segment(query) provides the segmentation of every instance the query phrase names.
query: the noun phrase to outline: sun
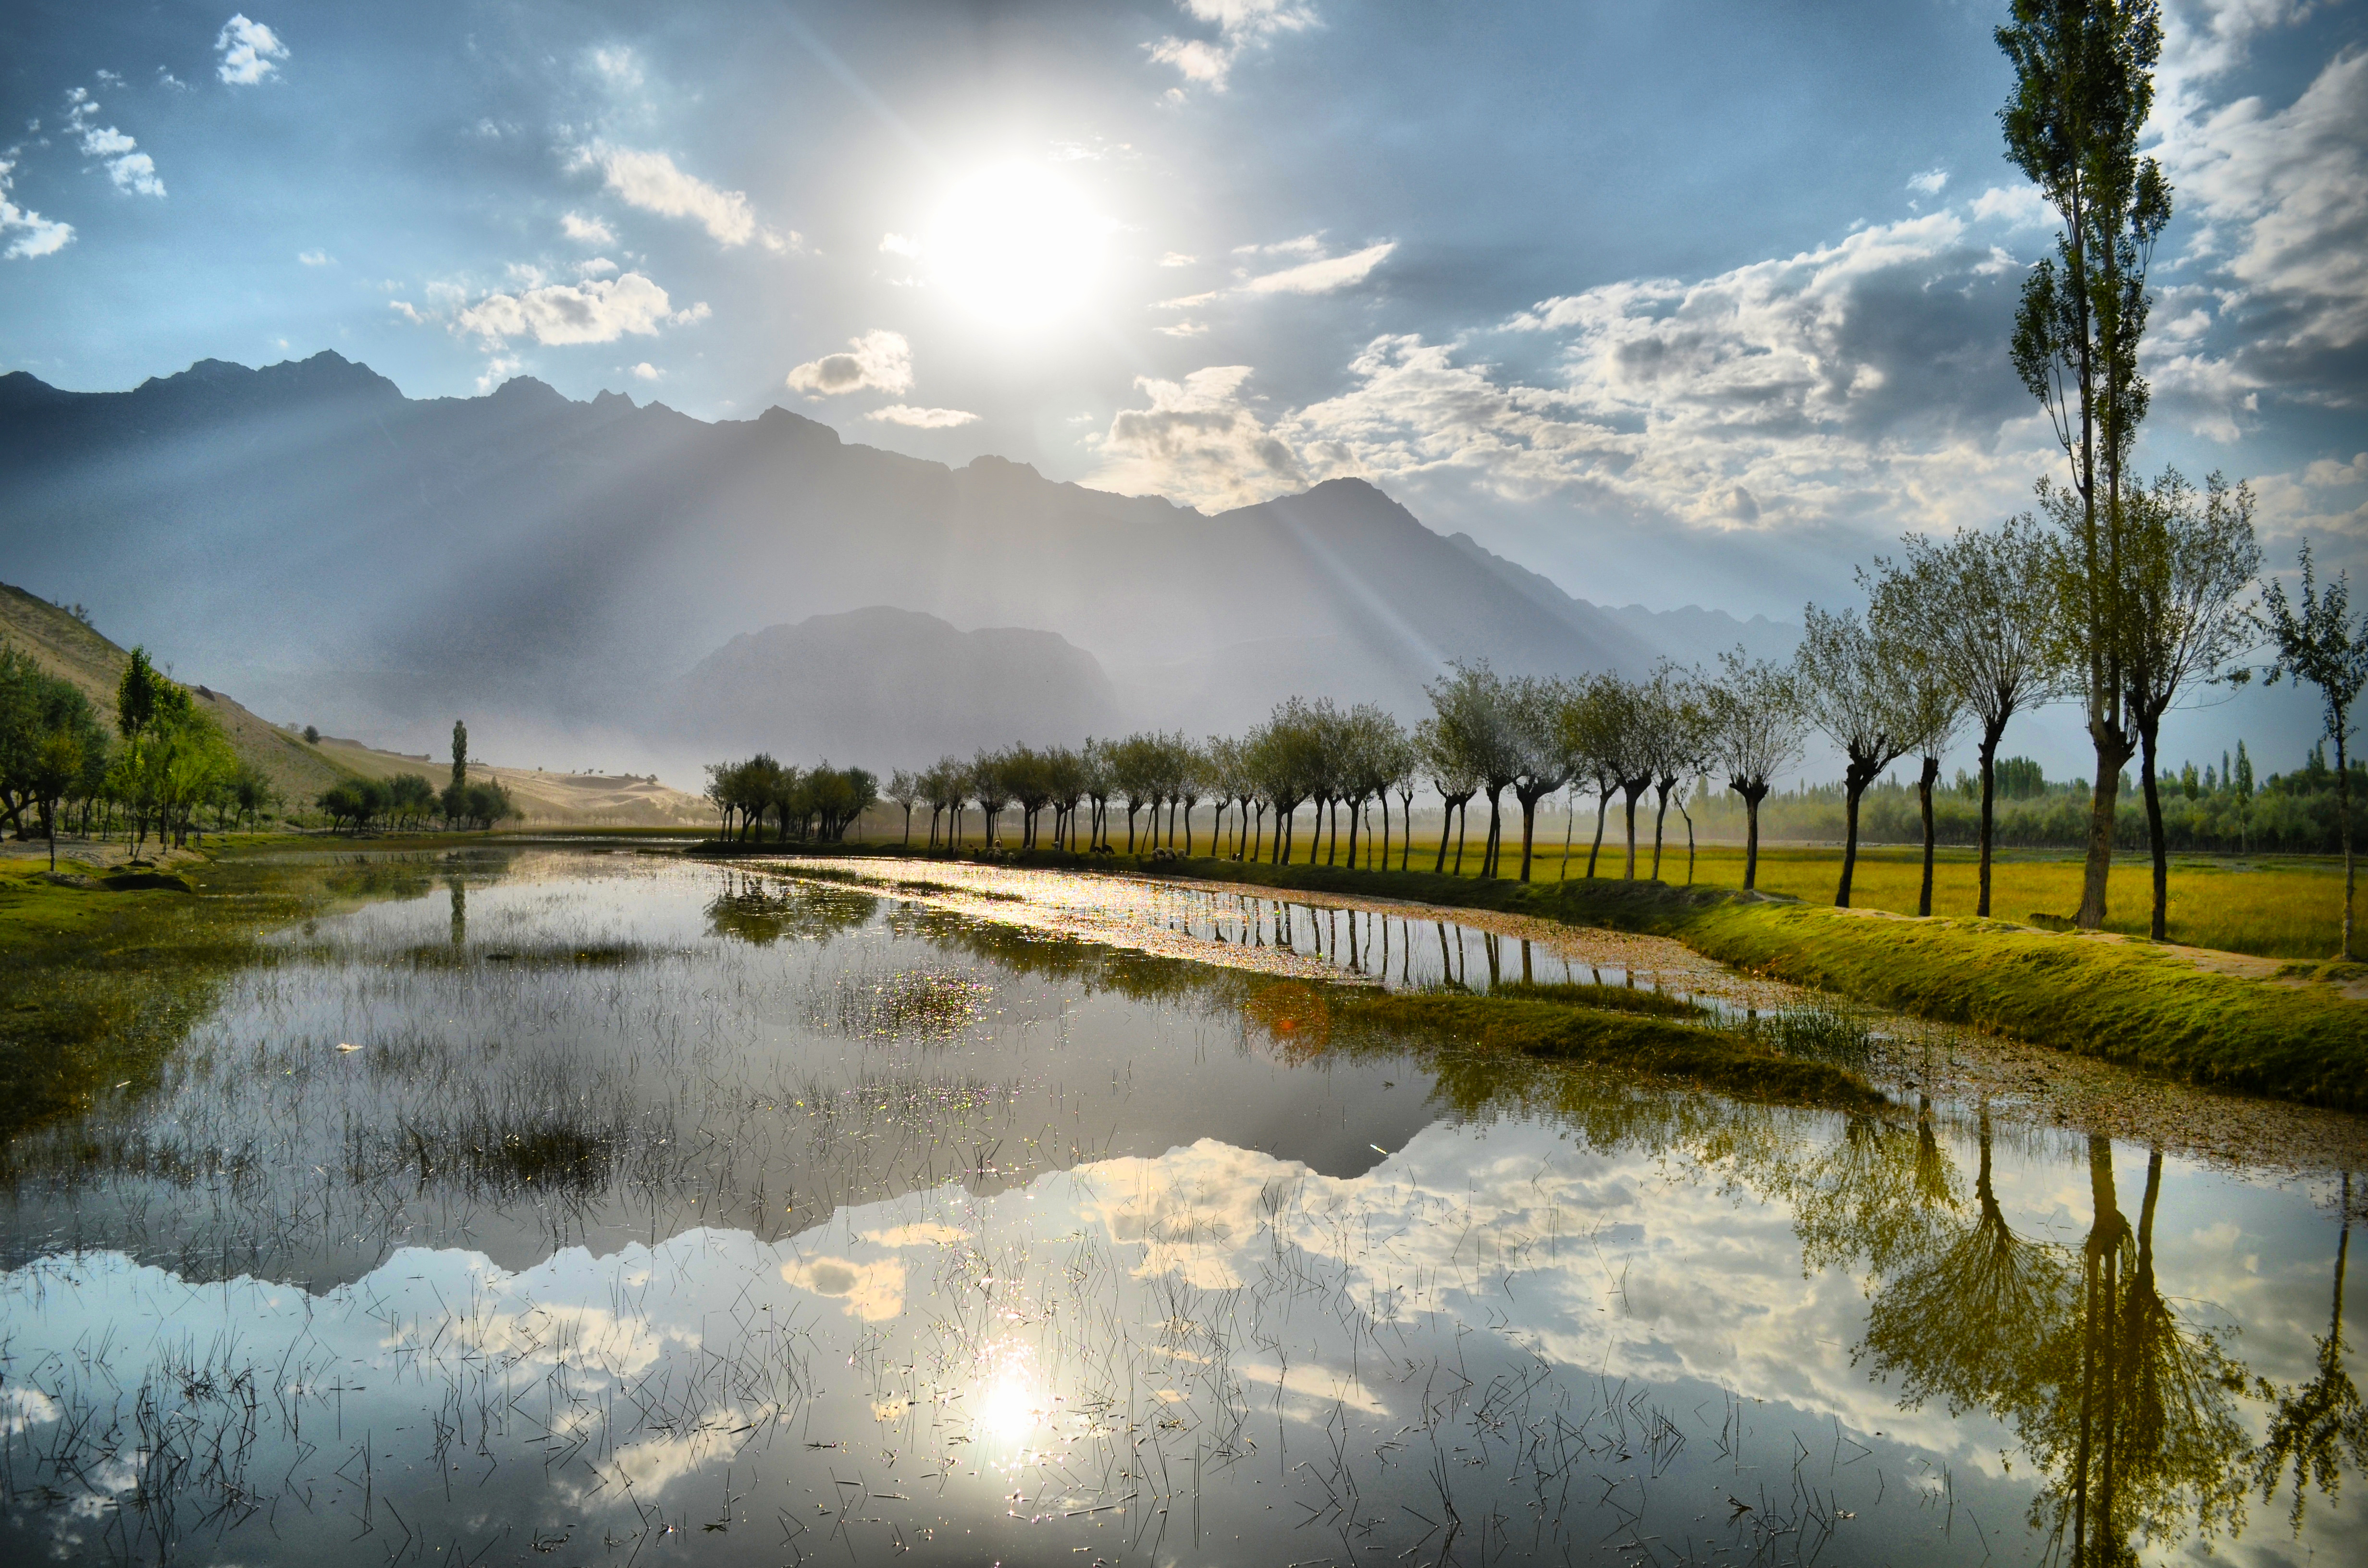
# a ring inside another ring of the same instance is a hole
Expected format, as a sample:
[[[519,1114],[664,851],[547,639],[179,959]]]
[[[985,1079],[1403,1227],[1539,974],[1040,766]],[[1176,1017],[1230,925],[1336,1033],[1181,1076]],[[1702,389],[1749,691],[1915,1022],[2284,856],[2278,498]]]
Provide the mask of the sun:
[[[1008,330],[1041,326],[1077,312],[1097,278],[1108,227],[1072,187],[1041,167],[1016,163],[995,165],[972,176],[955,187],[937,212],[926,244],[934,281],[972,313],[993,326]]]

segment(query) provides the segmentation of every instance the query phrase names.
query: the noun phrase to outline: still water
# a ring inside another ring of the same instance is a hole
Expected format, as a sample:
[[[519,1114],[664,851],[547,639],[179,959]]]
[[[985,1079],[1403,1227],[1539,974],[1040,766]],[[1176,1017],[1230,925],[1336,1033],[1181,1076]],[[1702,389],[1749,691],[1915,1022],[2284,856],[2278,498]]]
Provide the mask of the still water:
[[[0,1265],[0,1561],[785,1563],[807,1561],[1089,1563],[2360,1562],[2367,1437],[2343,1283],[2351,1192],[2339,1173],[2211,1164],[1974,1100],[1905,1093],[1886,1116],[1760,1107],[1406,1042],[1341,1046],[1264,1025],[1272,986],[1519,978],[1520,938],[1407,911],[1345,910],[1097,879],[860,865],[869,886],[633,854],[519,850],[374,858],[337,872],[339,901],[220,985],[157,1079],[10,1142]],[[1653,953],[1602,977],[1756,1005],[1749,983]],[[1577,947],[1532,939],[1529,972],[1559,980]],[[209,898],[275,874],[261,865],[223,874]]]

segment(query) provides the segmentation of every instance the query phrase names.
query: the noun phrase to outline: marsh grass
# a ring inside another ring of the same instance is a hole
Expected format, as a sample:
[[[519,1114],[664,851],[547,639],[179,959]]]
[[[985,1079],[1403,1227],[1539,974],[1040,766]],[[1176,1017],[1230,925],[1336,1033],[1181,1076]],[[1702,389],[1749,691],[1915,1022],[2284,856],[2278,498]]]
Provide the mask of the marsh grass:
[[[1876,1035],[1865,1012],[1839,1001],[1819,998],[1749,1018],[1739,1026],[1740,1031],[1787,1056],[1828,1062],[1861,1072],[1872,1065],[1877,1051]]]

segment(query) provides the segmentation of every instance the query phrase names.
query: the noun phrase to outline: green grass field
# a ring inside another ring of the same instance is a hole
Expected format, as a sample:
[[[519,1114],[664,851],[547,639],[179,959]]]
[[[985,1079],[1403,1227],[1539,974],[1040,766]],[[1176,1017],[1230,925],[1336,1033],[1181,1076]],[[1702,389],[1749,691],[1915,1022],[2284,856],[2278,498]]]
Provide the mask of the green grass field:
[[[2218,857],[2180,854],[2171,859],[2167,918],[2169,941],[2279,959],[2324,960],[2338,951],[2343,870],[2340,859],[2295,857]],[[1992,916],[2027,924],[2034,914],[2069,918],[2078,908],[2083,863],[2074,851],[2019,851],[1994,860]],[[1762,846],[1758,887],[1816,905],[1830,905],[1840,873],[1839,846]],[[1855,906],[1914,915],[1920,883],[1920,849],[1900,846],[1861,847],[1852,892]],[[2151,863],[2142,854],[2117,857],[2110,882],[2107,930],[2146,936],[2151,893]],[[1943,849],[1936,854],[1933,913],[1944,915],[1972,915],[1976,903],[1976,858],[1971,850]],[[1740,845],[1700,846],[1693,869],[1696,883],[1740,888],[1744,858]],[[1538,847],[1531,881],[1552,883],[1564,876],[1559,840]],[[1662,880],[1677,886],[1686,881],[1686,852],[1681,835],[1663,848]],[[1598,867],[1599,877],[1619,877],[1625,850],[1608,839]],[[2368,942],[2368,873],[2354,904],[2355,927]],[[1429,870],[1437,845],[1417,840],[1410,863],[1413,869]],[[1476,830],[1463,857],[1464,875],[1477,875],[1479,856]],[[1584,841],[1574,847],[1568,876],[1584,877],[1587,856]],[[1650,841],[1640,842],[1639,876],[1650,873]],[[1518,838],[1505,858],[1507,875],[1519,874]],[[1296,857],[1305,860],[1304,837]],[[1389,864],[1400,858],[1394,844]]]

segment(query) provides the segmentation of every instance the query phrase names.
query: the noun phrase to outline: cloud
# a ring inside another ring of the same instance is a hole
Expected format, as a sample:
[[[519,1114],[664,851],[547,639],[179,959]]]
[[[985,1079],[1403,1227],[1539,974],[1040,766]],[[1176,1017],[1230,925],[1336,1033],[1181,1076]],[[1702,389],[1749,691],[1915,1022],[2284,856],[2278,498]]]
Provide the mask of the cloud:
[[[1395,241],[1381,243],[1348,256],[1317,260],[1251,278],[1242,286],[1245,292],[1315,294],[1332,291],[1361,283],[1397,247]]]
[[[236,13],[222,28],[214,46],[221,58],[217,72],[220,81],[232,85],[257,85],[279,70],[277,62],[288,59],[290,51],[269,27]]]
[[[310,267],[316,267],[331,265],[335,259],[324,250],[315,248],[298,253],[297,258],[301,265]]]
[[[2165,142],[2164,154],[2177,191],[2202,221],[2186,260],[2216,268],[2233,287],[2227,313],[2240,330],[2231,358],[2246,381],[2303,399],[2341,406],[2359,401],[2363,346],[2368,346],[2368,51],[2353,50],[2330,60],[2290,107],[2271,113],[2258,97],[2244,97],[2181,129]]]
[[[882,253],[908,257],[918,256],[921,246],[917,241],[892,232],[882,235],[877,248]]]
[[[1926,196],[1938,196],[1945,187],[1949,178],[1949,171],[1937,167],[1913,176],[1907,183],[1907,188]]]
[[[1168,495],[1206,510],[1224,509],[1304,488],[1311,476],[1296,453],[1269,429],[1240,394],[1252,368],[1239,365],[1203,368],[1177,382],[1142,377],[1134,384],[1150,397],[1149,408],[1121,411],[1096,443],[1104,465],[1089,483],[1125,494]]]
[[[648,361],[642,361],[631,367],[630,373],[637,379],[646,381],[655,382],[664,379],[665,372],[659,369]]]
[[[70,223],[44,219],[39,212],[19,207],[9,198],[15,162],[0,157],[0,238],[11,237],[0,256],[7,259],[28,259],[53,255],[73,240],[74,232]]]
[[[1158,265],[1164,267],[1177,267],[1197,265],[1197,256],[1172,251],[1164,254],[1159,260]]]
[[[1170,324],[1154,327],[1155,332],[1164,335],[1183,338],[1205,335],[1209,330],[1206,324],[1188,320],[1180,320]]]
[[[598,218],[587,218],[571,211],[562,215],[561,225],[566,238],[580,244],[596,246],[608,246],[616,244],[616,234],[605,222]]]
[[[754,240],[775,251],[796,248],[800,242],[796,233],[784,235],[759,225],[745,192],[723,190],[679,169],[667,153],[595,145],[582,151],[583,160],[600,167],[609,188],[630,205],[667,217],[689,218],[701,224],[712,237],[726,247],[736,247]]]
[[[1317,24],[1313,6],[1286,0],[1178,0],[1179,5],[1197,21],[1216,26],[1219,35],[1214,40],[1169,36],[1144,46],[1153,62],[1175,68],[1186,82],[1224,92],[1232,68],[1247,51],[1265,47],[1278,35],[1309,29]]]
[[[2021,274],[1956,211],[1859,231],[1834,244],[1697,279],[1634,279],[1543,301],[1492,330],[1550,339],[1545,372],[1514,375],[1474,356],[1489,331],[1439,343],[1406,334],[1375,337],[1350,361],[1348,390],[1295,410],[1267,415],[1242,398],[1245,367],[1207,369],[1179,384],[1144,381],[1153,406],[1121,414],[1098,443],[1106,466],[1099,483],[1225,506],[1260,499],[1341,473],[1406,482],[1448,475],[1508,500],[1565,494],[1616,512],[1702,528],[1774,530],[1880,519],[1886,528],[1984,521],[2022,505],[2031,477],[2056,460],[2002,352]]]
[[[705,317],[704,306],[672,312],[666,290],[643,274],[631,271],[612,279],[586,279],[574,284],[551,284],[509,293],[491,293],[453,315],[452,330],[479,336],[491,347],[520,337],[551,346],[611,342],[625,335],[654,335],[662,324],[682,324]]]
[[[166,192],[150,155],[137,150],[136,139],[112,126],[99,127],[89,122],[100,107],[85,88],[77,87],[69,92],[66,130],[76,136],[83,154],[103,161],[115,186],[128,193],[162,198]]]
[[[871,420],[920,429],[941,429],[957,427],[975,422],[981,417],[977,414],[955,409],[918,407],[897,403],[870,412],[863,416]]]
[[[878,329],[850,341],[850,351],[827,355],[795,367],[785,379],[790,389],[818,394],[842,394],[871,389],[894,395],[908,392],[914,383],[909,342],[899,333]]]

